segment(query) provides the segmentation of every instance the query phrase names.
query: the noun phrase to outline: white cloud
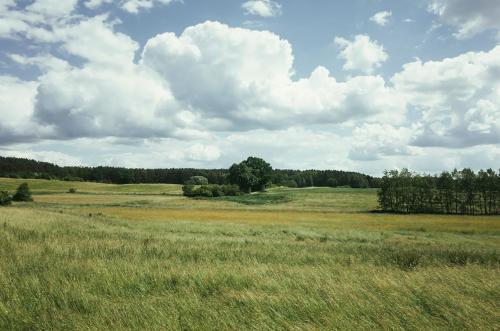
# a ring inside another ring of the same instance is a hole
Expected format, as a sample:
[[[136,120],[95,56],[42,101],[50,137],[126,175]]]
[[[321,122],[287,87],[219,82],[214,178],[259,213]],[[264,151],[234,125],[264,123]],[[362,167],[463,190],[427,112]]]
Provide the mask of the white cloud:
[[[195,161],[214,161],[220,158],[221,154],[220,150],[217,146],[209,145],[205,145],[198,143],[189,146],[186,151],[185,156],[188,160]]]
[[[122,3],[121,8],[126,11],[133,14],[136,14],[145,9],[149,9],[153,8],[156,4],[160,4],[167,5],[174,1],[175,0],[124,0]]]
[[[2,117],[0,124],[0,145],[8,144],[21,141],[37,140],[42,133],[43,129],[38,126],[33,120],[34,105],[38,83],[30,81],[23,81],[11,76],[0,76],[0,113]]]
[[[67,26],[56,30],[55,33],[63,43],[62,48],[72,55],[79,56],[91,62],[105,64],[108,66],[121,66],[133,62],[135,53],[139,47],[137,43],[128,36],[124,34],[113,31],[113,24],[108,22],[108,18],[105,14],[81,21],[79,24]]]
[[[458,29],[454,35],[458,39],[464,39],[469,38],[477,34],[485,31],[492,30],[499,33],[500,29],[500,3],[496,0],[431,0],[427,10],[438,16],[441,21]]]
[[[488,52],[471,52],[453,58],[426,62],[418,60],[408,64],[387,83],[381,76],[355,76],[338,82],[325,67],[318,66],[307,78],[294,79],[294,56],[291,44],[272,32],[235,28],[216,22],[207,22],[190,27],[179,35],[164,33],[150,39],[137,58],[138,43],[125,34],[116,31],[115,24],[105,15],[93,17],[49,18],[50,24],[32,23],[47,15],[37,12],[11,14],[27,25],[9,37],[26,37],[38,43],[53,43],[59,53],[79,57],[78,65],[74,65],[45,51],[38,55],[7,54],[16,65],[40,67],[42,74],[36,81],[28,82],[9,76],[0,77],[0,113],[7,118],[0,123],[0,141],[3,145],[31,141],[44,145],[43,139],[59,140],[58,144],[86,148],[86,153],[100,155],[101,142],[108,149],[94,162],[119,165],[225,166],[250,154],[260,155],[282,167],[313,168],[334,168],[364,170],[361,165],[369,163],[374,172],[387,167],[406,166],[429,170],[464,164],[468,154],[478,158],[476,166],[486,164],[499,155],[498,147],[487,153],[485,148],[500,144],[500,45]],[[388,59],[382,45],[360,34],[352,40],[336,38],[335,43],[341,48],[346,70],[359,70],[368,75]],[[449,147],[473,146],[459,153]],[[38,157],[37,151],[28,145],[26,151]],[[411,127],[407,116],[408,107],[411,111]]]
[[[192,110],[205,118],[205,126],[214,130],[245,130],[257,128],[275,128],[291,126],[298,121],[304,123],[342,122],[351,119],[378,115],[382,112],[404,113],[404,107],[385,85],[384,80],[380,77],[356,77],[345,82],[337,82],[324,67],[318,67],[309,78],[296,81],[291,80],[293,69],[293,56],[290,44],[273,33],[236,28],[232,28],[216,22],[206,22],[187,29],[178,37],[171,33],[161,34],[149,40],[144,49],[141,62],[160,74],[169,85],[176,99],[183,104],[183,108]],[[372,94],[379,96],[373,101]]]
[[[498,105],[500,101],[500,45],[487,52],[469,52],[453,58],[448,58],[441,61],[431,61],[423,63],[419,60],[404,65],[403,70],[395,75],[391,80],[398,93],[405,97],[411,106],[420,112],[421,116],[418,122],[419,134],[413,143],[423,146],[437,146],[458,147],[471,146],[481,144],[500,144],[500,128],[498,121]]]
[[[37,66],[41,70],[47,72],[53,70],[60,70],[69,69],[70,67],[68,62],[60,59],[49,54],[43,54],[31,57],[26,56],[18,54],[8,54],[8,57],[14,62],[23,66]]]
[[[169,33],[158,35],[146,43],[139,63],[133,62],[137,43],[125,35],[115,32],[113,24],[108,23],[106,16],[98,16],[52,31],[52,39],[62,44],[59,48],[86,60],[80,67],[74,67],[62,60],[48,54],[31,57],[11,54],[11,59],[19,64],[39,66],[44,74],[39,78],[33,121],[51,130],[38,137],[52,139],[73,139],[81,137],[133,137],[137,138],[172,137],[196,139],[210,132],[245,131],[261,128],[276,129],[286,128],[297,124],[338,123],[349,121],[388,121],[399,124],[405,117],[405,102],[378,76],[363,76],[355,77],[340,83],[323,67],[317,67],[309,77],[295,81],[291,79],[293,72],[293,53],[289,43],[270,32],[233,28],[212,21],[187,28],[180,36]],[[94,43],[88,42],[95,38],[100,39]]]
[[[92,9],[96,9],[103,5],[107,3],[111,3],[114,1],[112,0],[87,0],[84,4],[87,8]]]
[[[358,35],[351,41],[337,36],[334,41],[341,51],[338,57],[346,61],[343,67],[346,70],[359,70],[368,74],[372,73],[375,69],[380,67],[388,58],[383,46],[376,41],[371,41],[368,35]]]
[[[60,139],[68,139],[80,137],[104,137],[108,136],[125,137],[161,137],[174,136],[182,129],[180,123],[175,123],[176,111],[175,101],[169,91],[154,75],[144,68],[131,65],[127,67],[117,68],[89,64],[81,68],[74,68],[62,71],[52,71],[40,77],[35,114],[37,121],[53,128],[54,136],[48,138]]]
[[[56,0],[36,0],[26,6],[20,8],[16,8],[15,4],[9,0],[0,6],[0,38],[7,38],[16,39],[22,37],[37,41],[41,38],[43,42],[52,37],[52,29],[59,26],[64,25],[74,18],[74,13],[78,5],[77,0],[60,1]]]
[[[258,16],[265,17],[270,17],[277,16],[281,14],[281,6],[278,2],[271,0],[251,0],[243,3],[242,6],[245,12],[245,14]]]
[[[389,21],[390,17],[392,16],[392,12],[390,11],[382,11],[373,15],[369,20],[381,26],[385,26]]]
[[[353,160],[364,161],[378,160],[386,156],[404,155],[407,156],[415,153],[412,147],[408,146],[413,133],[412,128],[402,127],[398,128],[388,124],[383,124],[376,123],[372,124],[365,124],[354,129],[352,139],[353,143],[348,157]]]
[[[62,1],[58,0],[35,0],[32,4],[25,8],[28,12],[38,13],[46,17],[63,17],[68,15],[72,13],[76,8],[78,0],[66,0]]]

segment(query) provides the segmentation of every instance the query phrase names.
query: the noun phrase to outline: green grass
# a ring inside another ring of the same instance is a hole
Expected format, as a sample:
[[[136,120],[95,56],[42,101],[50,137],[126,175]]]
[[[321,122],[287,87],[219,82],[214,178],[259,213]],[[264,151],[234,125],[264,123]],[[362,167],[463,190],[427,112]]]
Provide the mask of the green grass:
[[[221,199],[195,200],[181,197],[177,186],[142,185],[119,188],[115,185],[80,183],[78,191],[85,194],[65,194],[67,183],[50,181],[48,186],[33,183],[35,202],[0,208],[0,330],[139,329],[219,330],[322,329],[355,330],[364,329],[495,330],[500,322],[499,306],[500,288],[500,218],[438,215],[391,215],[370,213],[376,206],[376,193],[372,190],[328,189],[277,189],[229,201]],[[7,185],[16,186],[19,182],[8,180]],[[170,194],[160,195],[168,186]]]

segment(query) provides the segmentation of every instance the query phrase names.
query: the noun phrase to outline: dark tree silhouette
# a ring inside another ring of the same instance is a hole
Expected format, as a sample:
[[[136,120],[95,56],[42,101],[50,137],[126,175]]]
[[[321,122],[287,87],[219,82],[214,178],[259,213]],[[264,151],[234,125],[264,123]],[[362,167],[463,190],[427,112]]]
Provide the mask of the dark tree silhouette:
[[[455,170],[450,173],[445,171],[435,176],[415,174],[406,169],[385,171],[380,183],[380,188],[378,194],[379,206],[383,211],[403,213],[433,213],[483,215],[500,214],[500,172],[496,173],[492,169],[480,170],[477,174],[467,168],[460,171]]]
[[[31,194],[31,192],[27,183],[22,183],[18,188],[16,192],[13,197],[13,201],[22,202],[26,202],[33,201]]]

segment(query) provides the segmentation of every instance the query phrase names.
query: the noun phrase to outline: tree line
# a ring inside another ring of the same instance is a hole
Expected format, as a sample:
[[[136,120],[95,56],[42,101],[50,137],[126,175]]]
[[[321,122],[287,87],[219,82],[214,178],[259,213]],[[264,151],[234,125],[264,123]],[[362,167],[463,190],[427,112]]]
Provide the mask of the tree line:
[[[438,175],[424,175],[411,172],[407,169],[386,171],[380,181],[380,187],[378,194],[379,206],[384,211],[402,213],[431,213],[454,214],[485,215],[500,214],[500,169],[498,173],[491,169],[481,170],[476,173],[470,169],[466,168],[462,170],[445,171]]]
[[[88,181],[118,184],[155,183],[183,184],[194,176],[201,176],[207,178],[210,184],[226,185],[230,183],[230,169],[204,169],[182,168],[150,169],[135,169],[116,167],[84,167],[66,166],[62,167],[51,163],[21,158],[0,156],[0,177],[26,178],[55,179],[73,181]],[[378,179],[361,173],[332,170],[287,170],[273,169],[270,178],[271,184],[293,187],[339,187],[346,186],[358,188],[378,187]]]

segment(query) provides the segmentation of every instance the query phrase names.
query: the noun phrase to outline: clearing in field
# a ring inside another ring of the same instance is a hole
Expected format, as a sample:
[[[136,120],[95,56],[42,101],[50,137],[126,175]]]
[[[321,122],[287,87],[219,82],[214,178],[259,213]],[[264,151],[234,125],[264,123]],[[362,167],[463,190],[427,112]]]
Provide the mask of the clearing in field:
[[[34,194],[34,202],[22,203],[0,209],[0,329],[90,329],[95,330],[110,329],[319,329],[407,329],[494,330],[500,325],[499,301],[500,293],[500,216],[398,215],[371,213],[377,206],[376,191],[369,189],[295,189],[275,188],[266,192],[247,196],[206,199],[189,199],[182,197],[179,185],[117,185],[37,180],[26,180]],[[21,181],[13,179],[0,179],[0,190],[13,191]],[[76,188],[75,194],[67,193],[70,188]]]

